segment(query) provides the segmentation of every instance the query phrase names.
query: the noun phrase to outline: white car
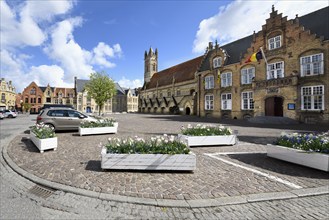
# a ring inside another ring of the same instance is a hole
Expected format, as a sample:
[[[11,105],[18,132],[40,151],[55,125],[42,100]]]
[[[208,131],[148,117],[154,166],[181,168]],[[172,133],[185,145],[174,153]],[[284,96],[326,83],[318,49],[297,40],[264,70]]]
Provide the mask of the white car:
[[[3,119],[5,117],[2,111],[0,111],[0,119]]]
[[[16,118],[17,116],[16,112],[14,112],[10,110],[5,110],[3,111],[4,117],[9,118]]]

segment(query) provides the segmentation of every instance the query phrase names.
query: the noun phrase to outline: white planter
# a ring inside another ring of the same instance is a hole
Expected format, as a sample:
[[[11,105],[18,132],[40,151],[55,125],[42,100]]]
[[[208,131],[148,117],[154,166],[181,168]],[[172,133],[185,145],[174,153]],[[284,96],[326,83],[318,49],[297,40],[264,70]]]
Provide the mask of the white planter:
[[[79,134],[80,136],[85,135],[100,134],[117,133],[118,125],[118,124],[119,123],[115,122],[113,127],[101,127],[87,128],[83,128],[79,127]]]
[[[301,150],[286,147],[275,145],[269,145],[271,144],[267,145],[267,156],[270,157],[278,159],[297,164],[317,169],[329,172],[329,155],[325,154],[318,153],[308,152]]]
[[[225,145],[232,145],[236,144],[236,135],[230,135],[210,136],[191,136],[183,135],[179,134],[178,137],[180,140],[181,141],[185,143],[190,147],[195,146],[206,146]]]
[[[175,155],[163,154],[112,154],[106,153],[106,148],[103,148],[101,154],[101,169],[109,169],[132,170],[167,170],[188,171],[192,171],[196,169],[196,155],[192,153],[193,154],[179,154]]]
[[[56,150],[57,148],[58,140],[57,142],[57,137],[42,139],[37,138],[33,132],[31,130],[30,133],[30,140],[35,144],[41,153],[45,152],[43,151],[45,150],[52,149]]]

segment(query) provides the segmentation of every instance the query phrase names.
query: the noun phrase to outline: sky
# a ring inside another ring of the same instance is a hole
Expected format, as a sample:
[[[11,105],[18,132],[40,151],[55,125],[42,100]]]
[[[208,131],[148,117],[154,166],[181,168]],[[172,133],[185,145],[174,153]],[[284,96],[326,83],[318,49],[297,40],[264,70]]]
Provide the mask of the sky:
[[[0,0],[0,43],[1,77],[7,81],[11,80],[17,92],[22,92],[33,80],[40,86],[67,87],[74,87],[74,77],[81,79],[89,79],[90,73],[97,72],[104,72],[123,87],[128,88],[135,88],[143,85],[144,69],[144,52],[152,47],[158,49],[158,71],[162,70],[204,54],[208,43],[217,41],[221,46],[259,31],[272,10],[272,6],[289,19],[304,15],[329,5],[327,0],[300,1],[296,0],[251,0],[215,1],[179,0],[155,1],[147,0],[143,1],[79,0]]]

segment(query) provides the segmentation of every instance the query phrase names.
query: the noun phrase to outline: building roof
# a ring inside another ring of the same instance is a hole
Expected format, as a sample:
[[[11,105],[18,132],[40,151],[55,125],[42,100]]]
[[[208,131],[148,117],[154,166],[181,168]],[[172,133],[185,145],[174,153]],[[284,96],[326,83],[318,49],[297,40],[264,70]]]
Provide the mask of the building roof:
[[[76,79],[76,92],[78,93],[83,92],[85,84],[90,80]]]
[[[311,31],[311,33],[315,33],[317,36],[321,36],[324,37],[324,41],[329,39],[329,27],[328,23],[329,19],[329,6],[324,8],[323,8],[306,15],[303,16],[299,18],[299,23],[307,29]]]
[[[125,94],[127,95],[130,90],[132,96],[138,96],[138,91],[135,87],[135,89],[132,89],[128,88],[130,89],[125,89]]]
[[[177,65],[161,71],[154,74],[151,79],[149,83],[146,84],[146,88],[148,89],[172,84],[174,78],[176,84],[177,83],[184,82],[184,81],[193,80],[203,58],[203,56],[199,56],[199,57],[192,59]]]
[[[329,7],[327,7],[311,13],[303,16],[299,18],[299,24],[314,33],[318,36],[323,36],[325,41],[329,39],[329,27],[328,23],[329,17]],[[224,65],[229,65],[234,63],[238,63],[244,54],[247,53],[247,49],[251,46],[253,39],[253,35],[251,35],[220,47],[227,52],[228,56],[227,60],[225,61]],[[208,55],[200,67],[199,71],[204,71],[210,69],[210,63],[209,61],[210,57]],[[213,49],[208,53],[213,53],[217,49]]]
[[[42,86],[39,86],[39,88],[43,91],[41,92],[45,92],[46,88],[47,90],[47,85],[46,87]],[[54,87],[50,87],[51,91],[53,92],[54,91]]]
[[[117,92],[117,95],[125,95],[126,94],[124,89],[117,83],[115,83],[116,88]]]

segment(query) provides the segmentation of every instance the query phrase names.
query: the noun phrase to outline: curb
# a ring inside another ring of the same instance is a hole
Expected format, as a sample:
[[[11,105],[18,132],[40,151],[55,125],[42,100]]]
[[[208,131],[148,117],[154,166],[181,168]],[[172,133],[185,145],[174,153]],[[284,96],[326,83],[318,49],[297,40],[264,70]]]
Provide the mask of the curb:
[[[251,203],[266,201],[292,199],[302,197],[322,195],[329,194],[329,186],[325,186],[313,188],[306,188],[288,191],[278,192],[262,193],[228,197],[224,197],[212,199],[183,200],[158,199],[142,198],[117,195],[91,191],[49,181],[36,176],[27,172],[15,164],[7,153],[7,146],[4,146],[2,150],[2,155],[5,161],[11,168],[14,171],[23,177],[39,185],[58,190],[83,196],[110,201],[121,202],[143,205],[150,205],[164,207],[191,208],[202,208]]]

